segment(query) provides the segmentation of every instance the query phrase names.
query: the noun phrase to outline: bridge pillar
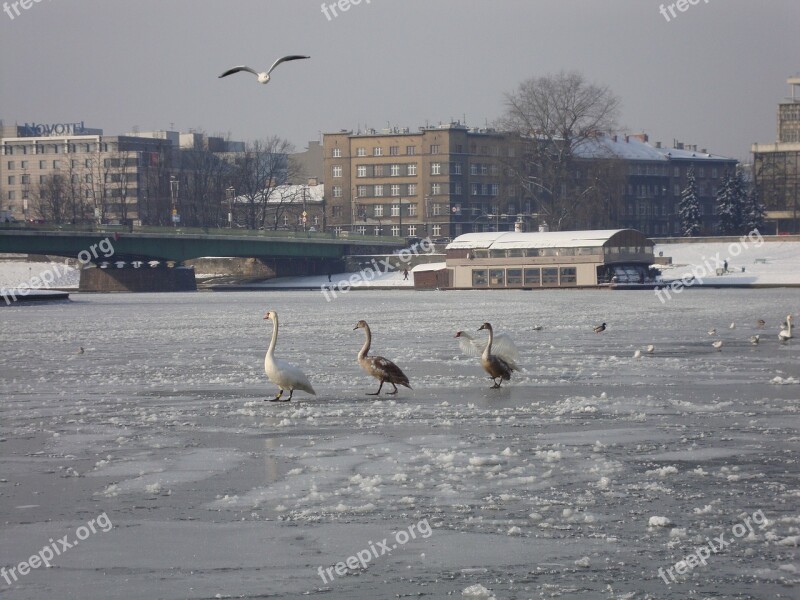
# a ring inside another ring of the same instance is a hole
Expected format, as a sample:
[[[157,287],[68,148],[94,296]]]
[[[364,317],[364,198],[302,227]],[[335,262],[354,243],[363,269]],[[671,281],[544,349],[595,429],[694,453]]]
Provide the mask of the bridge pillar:
[[[79,292],[154,292],[197,291],[194,269],[181,267],[171,268],[160,266],[154,268],[146,266],[139,268],[100,268],[91,266],[80,271]]]

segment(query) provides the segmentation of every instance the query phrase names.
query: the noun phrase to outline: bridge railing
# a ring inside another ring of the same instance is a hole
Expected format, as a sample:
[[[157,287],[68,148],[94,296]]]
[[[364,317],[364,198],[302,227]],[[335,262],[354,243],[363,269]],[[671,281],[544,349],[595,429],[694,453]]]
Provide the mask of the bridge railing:
[[[16,221],[9,223],[0,223],[0,231],[17,230],[50,232],[99,233],[129,233],[183,235],[204,235],[271,238],[300,239],[346,239],[350,241],[360,241],[393,244],[403,242],[404,238],[394,237],[361,235],[348,232],[343,236],[337,237],[334,232],[320,232],[264,229],[256,230],[237,228],[142,226],[82,224],[35,224]]]

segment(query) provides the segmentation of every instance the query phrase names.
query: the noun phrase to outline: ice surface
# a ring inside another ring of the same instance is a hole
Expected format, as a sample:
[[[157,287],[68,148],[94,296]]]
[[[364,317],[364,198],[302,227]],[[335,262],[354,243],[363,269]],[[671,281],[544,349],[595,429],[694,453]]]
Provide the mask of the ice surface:
[[[1,335],[8,350],[1,354],[0,455],[0,566],[16,567],[44,546],[105,513],[114,525],[8,585],[0,576],[0,591],[6,599],[75,598],[90,599],[243,597],[369,599],[403,597],[569,598],[792,597],[799,583],[800,489],[797,466],[800,344],[776,339],[779,321],[800,309],[797,290],[697,290],[680,293],[663,305],[651,291],[413,292],[374,291],[344,295],[329,303],[319,291],[134,295],[74,294],[70,303],[3,307]],[[476,330],[485,320],[511,336],[520,349],[522,370],[496,391],[475,359],[461,358],[454,332]],[[281,314],[277,355],[306,371],[319,396],[297,393],[290,404],[263,402],[276,392],[262,371],[270,330],[262,318],[268,308]],[[409,376],[414,389],[378,398],[364,395],[378,386],[355,363],[364,335],[352,327],[362,317],[372,325],[373,352],[394,360]],[[732,544],[668,586],[658,574],[723,532]],[[363,551],[371,553],[368,564],[324,579],[319,575]],[[767,523],[736,539],[731,531],[761,510]],[[636,361],[632,351],[653,343],[657,351]],[[725,342],[720,353],[710,347],[710,328]],[[600,336],[591,327],[603,320],[610,325]],[[752,347],[748,337],[761,331],[762,343]]]

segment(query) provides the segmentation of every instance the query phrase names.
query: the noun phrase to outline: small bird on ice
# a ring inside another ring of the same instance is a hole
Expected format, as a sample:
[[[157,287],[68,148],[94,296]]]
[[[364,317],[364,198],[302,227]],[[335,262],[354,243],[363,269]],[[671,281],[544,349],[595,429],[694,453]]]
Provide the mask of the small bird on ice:
[[[760,335],[756,334],[757,335],[753,335],[750,339],[751,344],[756,345],[758,345],[760,340]]]
[[[244,71],[254,74],[257,78],[258,82],[262,84],[267,84],[270,80],[270,74],[277,66],[284,62],[302,59],[309,59],[311,56],[297,55],[287,55],[275,61],[267,71],[263,72],[258,72],[251,68],[243,65],[234,67],[226,71],[218,77],[223,78],[229,75]]]
[[[78,352],[77,350],[77,354],[82,354],[84,353],[84,349],[83,347],[79,347]]]
[[[641,358],[641,350],[637,349],[635,352],[633,357],[636,359]]]
[[[734,329],[735,327],[735,322],[732,322],[729,327],[730,329]]]
[[[600,325],[593,328],[594,333],[601,333],[606,330],[606,324],[605,322]]]
[[[646,347],[646,352],[649,354],[653,354],[655,349],[654,345],[651,344]]]
[[[712,343],[712,346],[718,351],[720,351],[723,344],[724,343],[720,340],[717,340]]]
[[[716,334],[716,328],[713,328],[707,332],[709,336],[712,336]]]

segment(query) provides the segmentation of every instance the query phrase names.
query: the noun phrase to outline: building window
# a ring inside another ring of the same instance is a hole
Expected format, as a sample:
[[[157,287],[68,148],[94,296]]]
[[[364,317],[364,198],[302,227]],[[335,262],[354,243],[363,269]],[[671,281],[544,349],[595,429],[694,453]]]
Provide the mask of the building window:
[[[334,228],[334,233],[336,237],[340,237],[343,231],[343,228],[340,226],[338,226]]]
[[[522,286],[523,278],[522,269],[507,269],[506,275],[508,287],[517,287]]]
[[[416,225],[412,225],[408,226],[407,231],[408,236],[412,236],[410,237],[416,236],[417,230],[417,229]]]
[[[489,283],[490,287],[505,287],[505,269],[489,269]]]
[[[576,285],[576,267],[561,267],[560,272],[560,285]]]
[[[525,268],[524,271],[524,284],[526,287],[531,286],[541,286],[540,275],[540,268]]]
[[[451,163],[451,170],[452,174],[457,175],[461,175],[462,173],[462,164],[458,162],[454,162],[456,163]]]
[[[430,154],[439,154],[440,150],[440,146],[438,144],[434,144],[430,146]]]
[[[39,169],[43,169],[41,170],[47,169],[47,165],[46,161],[42,160],[40,160],[39,163]]]
[[[342,154],[341,149],[339,148],[334,148],[332,154],[333,158],[341,158]]]
[[[718,177],[718,169],[715,167],[711,169],[711,175],[712,179],[717,179]]]
[[[283,218],[283,225],[284,227],[288,227],[289,219],[288,215],[284,215]]]
[[[389,152],[390,156],[395,156],[399,155],[399,147],[397,146],[392,146],[389,148]]]
[[[374,185],[374,196],[377,197],[382,197],[384,194],[383,185]]]
[[[441,173],[441,163],[431,163],[431,175],[440,175]]]
[[[373,168],[373,177],[383,177],[384,175],[384,166],[382,165],[374,165]]]
[[[380,147],[374,147],[373,150],[373,156],[377,156],[376,157],[382,156],[382,148]]]
[[[8,161],[7,166],[8,170],[13,170],[15,169],[15,165],[14,161]]]
[[[367,167],[364,165],[358,165],[357,168],[357,177],[362,178],[366,177],[367,175]]]
[[[366,235],[366,226],[358,226],[356,229],[356,230],[359,235]]]
[[[394,203],[391,207],[391,215],[392,217],[396,217],[400,216],[400,206],[395,204]]]
[[[22,162],[21,160],[20,167],[22,169],[27,169],[28,167],[28,162],[27,160],[23,160]]]
[[[390,167],[390,175],[394,177],[400,176],[400,165],[398,164],[392,164]]]
[[[366,149],[362,147],[358,147],[360,148],[357,148],[357,156],[360,157],[365,157],[366,155]]]
[[[491,196],[497,196],[499,193],[499,185],[494,183],[489,185],[489,191]]]
[[[7,192],[7,199],[10,200],[15,200],[15,192],[12,190],[11,190]]]
[[[432,208],[433,212],[433,216],[440,216],[442,213],[442,205],[439,203],[433,203]]]
[[[335,178],[340,178],[342,177],[342,173],[343,171],[341,166],[333,166],[332,169],[332,176]]]
[[[393,184],[392,186],[391,184],[390,192],[391,196],[400,196],[400,186],[397,184]]]
[[[21,176],[21,183],[24,184],[29,184],[30,182],[30,175],[26,174],[25,174]]]
[[[416,176],[417,174],[417,167],[416,163],[412,163],[407,165],[407,175],[410,176]]]
[[[435,237],[440,237],[441,235],[441,225],[432,225],[432,235]]]
[[[700,178],[704,178],[705,176],[705,171],[704,167],[699,167],[698,170],[698,177]]]
[[[431,186],[431,191],[432,195],[440,195],[441,193],[441,185],[438,183],[433,183]]]
[[[15,176],[8,176],[8,185],[14,185],[16,184],[16,180]]]
[[[374,229],[374,235],[376,236],[380,236],[381,234],[381,227],[379,226],[375,226]]]
[[[332,193],[334,198],[341,198],[342,196],[342,187],[340,186],[333,186],[332,189]]]
[[[417,192],[417,185],[413,183],[412,184],[408,184],[407,189],[407,195],[410,196],[416,196]]]
[[[61,163],[61,161],[59,160],[53,160],[52,165],[53,165],[53,169],[60,169]]]
[[[559,279],[559,268],[542,268],[542,286],[557,286]]]
[[[487,270],[483,269],[472,269],[472,287],[488,287],[488,274]]]
[[[366,197],[367,195],[367,186],[362,185],[358,185],[360,186],[357,186],[357,196],[360,197]]]
[[[415,146],[407,146],[406,149],[406,155],[411,156],[415,155],[416,154],[416,150]]]
[[[680,167],[676,166],[675,166],[673,170],[673,177],[678,178],[680,177]]]
[[[391,235],[394,237],[399,237],[400,235],[400,227],[396,225],[395,225],[391,227]]]
[[[383,217],[383,205],[377,204],[375,205],[374,206],[374,216],[377,217]]]
[[[417,204],[415,203],[411,203],[409,204],[408,205],[408,215],[412,217],[417,216]]]
[[[480,188],[481,188],[480,184],[474,183],[471,184],[470,192],[472,196],[476,196],[480,195]]]
[[[675,183],[673,187],[673,195],[677,197],[681,196],[681,189],[680,184],[676,183]]]

